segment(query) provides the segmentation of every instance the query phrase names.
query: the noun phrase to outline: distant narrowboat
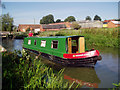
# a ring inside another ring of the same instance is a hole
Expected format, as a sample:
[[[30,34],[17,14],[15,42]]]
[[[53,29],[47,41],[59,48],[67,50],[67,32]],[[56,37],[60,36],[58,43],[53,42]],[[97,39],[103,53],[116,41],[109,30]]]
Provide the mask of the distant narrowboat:
[[[30,37],[24,38],[23,48],[30,50],[35,51],[45,56],[50,58],[53,61],[60,63],[64,65],[83,66],[94,66],[98,60],[101,60],[101,57],[99,51],[97,50],[92,49],[90,50],[87,49],[84,36],[56,36],[52,37],[52,36],[50,37]]]

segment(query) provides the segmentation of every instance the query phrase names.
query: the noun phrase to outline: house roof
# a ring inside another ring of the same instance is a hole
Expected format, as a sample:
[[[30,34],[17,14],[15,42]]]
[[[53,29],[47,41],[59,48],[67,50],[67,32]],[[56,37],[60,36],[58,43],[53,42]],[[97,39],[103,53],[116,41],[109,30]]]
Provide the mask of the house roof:
[[[110,21],[115,24],[120,24],[120,21]]]
[[[43,26],[42,24],[43,29],[55,29],[66,28],[66,25],[64,24],[50,25],[48,25],[44,24]]]
[[[111,21],[116,21],[113,19],[111,20],[105,20],[102,22],[107,22],[107,23]]]

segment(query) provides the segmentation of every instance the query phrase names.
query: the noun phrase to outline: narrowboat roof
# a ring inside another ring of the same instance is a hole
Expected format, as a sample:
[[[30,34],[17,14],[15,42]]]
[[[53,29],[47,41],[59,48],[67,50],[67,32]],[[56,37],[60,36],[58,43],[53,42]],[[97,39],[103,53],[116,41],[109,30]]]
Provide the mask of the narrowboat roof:
[[[47,36],[43,37],[26,37],[29,38],[63,38],[76,37],[85,37],[83,36],[53,36],[45,37]]]

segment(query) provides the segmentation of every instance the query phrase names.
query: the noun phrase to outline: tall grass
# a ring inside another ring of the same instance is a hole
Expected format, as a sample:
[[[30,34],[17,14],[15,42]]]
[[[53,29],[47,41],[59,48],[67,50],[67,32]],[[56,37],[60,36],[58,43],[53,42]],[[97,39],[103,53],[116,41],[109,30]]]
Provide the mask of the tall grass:
[[[47,35],[47,36],[51,35],[56,36],[65,36],[80,35],[85,36],[87,45],[97,46],[101,46],[112,47],[118,48],[120,47],[120,43],[118,43],[118,38],[120,35],[119,28],[93,28],[89,29],[85,29],[73,30],[64,30],[56,31],[54,34],[54,31],[52,35],[52,31],[46,32],[41,33],[40,36],[43,35],[41,36]]]
[[[64,70],[65,69],[63,69],[56,73],[51,69],[53,68],[50,68],[42,63],[41,60],[35,59],[35,57],[32,57],[27,53],[23,50],[22,53],[22,57],[19,57],[17,54],[19,53],[15,51],[16,52],[11,52],[3,53],[2,57],[3,59],[3,64],[2,71],[3,69],[2,77],[3,75],[2,82],[2,86],[3,90],[5,89],[6,90],[10,89],[14,89],[18,90],[16,89],[31,88],[37,89],[40,88],[38,89],[42,88],[40,89],[48,88],[70,88],[69,84],[67,83],[69,82],[65,82],[63,78],[63,74],[62,74]],[[20,54],[20,51],[19,52]]]

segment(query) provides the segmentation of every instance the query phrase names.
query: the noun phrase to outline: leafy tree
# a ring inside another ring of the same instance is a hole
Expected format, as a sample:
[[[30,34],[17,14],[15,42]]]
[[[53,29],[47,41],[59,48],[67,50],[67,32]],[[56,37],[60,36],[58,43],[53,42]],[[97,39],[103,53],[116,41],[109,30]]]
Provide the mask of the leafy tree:
[[[3,9],[5,9],[6,8],[4,4],[1,4],[1,1],[0,4],[0,14],[2,10]],[[0,32],[2,29],[2,18],[1,14],[0,15]]]
[[[95,15],[94,20],[97,20],[101,21],[101,18],[97,15]]]
[[[86,20],[91,20],[91,18],[92,17],[88,16],[87,15]]]
[[[67,22],[71,22],[76,21],[74,16],[70,16],[68,17],[63,21]]]
[[[40,24],[45,24],[54,23],[54,16],[50,14],[46,16],[45,16],[40,20]]]
[[[57,23],[61,22],[61,19],[57,19],[56,22]]]
[[[81,27],[77,22],[73,22],[72,25],[73,29],[76,29],[77,30],[81,28]]]
[[[29,32],[30,31],[30,27],[29,26],[26,30],[26,32]]]
[[[2,30],[5,31],[9,31],[11,34],[11,32],[13,29],[12,30],[13,26],[13,22],[14,22],[12,17],[10,17],[9,13],[2,15]]]

